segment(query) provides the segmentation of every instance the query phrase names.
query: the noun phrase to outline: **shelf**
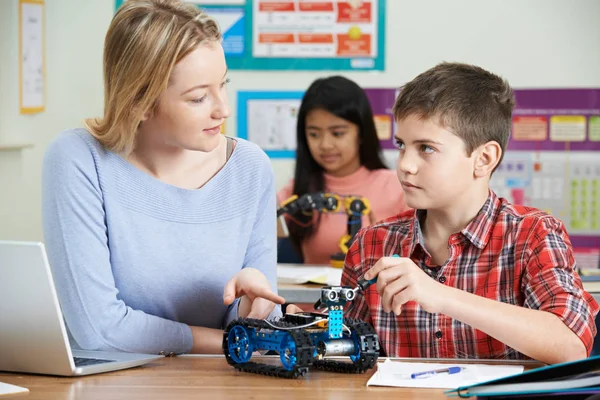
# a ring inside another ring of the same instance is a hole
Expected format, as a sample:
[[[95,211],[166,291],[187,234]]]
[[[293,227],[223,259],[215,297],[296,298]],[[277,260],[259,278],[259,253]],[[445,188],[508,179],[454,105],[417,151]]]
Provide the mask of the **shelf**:
[[[33,147],[33,143],[1,143],[0,141],[0,151],[15,151]]]

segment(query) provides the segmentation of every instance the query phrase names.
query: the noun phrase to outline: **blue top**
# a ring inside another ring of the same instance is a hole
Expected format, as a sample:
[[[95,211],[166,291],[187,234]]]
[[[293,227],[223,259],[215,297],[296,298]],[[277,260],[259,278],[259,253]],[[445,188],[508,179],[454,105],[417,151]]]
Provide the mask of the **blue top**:
[[[221,329],[237,316],[237,301],[229,307],[223,304],[224,285],[242,268],[253,267],[264,273],[276,293],[276,205],[273,173],[269,159],[262,150],[252,143],[239,139],[230,158],[222,169],[199,190],[188,190],[169,185],[139,170],[115,153],[105,150],[97,140],[83,128],[63,132],[49,145],[44,158],[42,184],[43,229],[48,256],[62,309],[74,346],[82,349],[152,353],[167,352],[182,353],[191,351],[193,340],[189,325]],[[270,317],[282,315],[278,306]]]

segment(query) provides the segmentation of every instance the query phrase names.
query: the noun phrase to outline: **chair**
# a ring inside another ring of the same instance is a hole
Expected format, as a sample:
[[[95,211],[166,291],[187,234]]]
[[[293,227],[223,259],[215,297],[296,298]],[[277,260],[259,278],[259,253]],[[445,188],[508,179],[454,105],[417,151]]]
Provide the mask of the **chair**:
[[[293,244],[289,238],[279,238],[277,246],[277,263],[298,264],[303,264],[303,259],[302,255],[297,252]]]

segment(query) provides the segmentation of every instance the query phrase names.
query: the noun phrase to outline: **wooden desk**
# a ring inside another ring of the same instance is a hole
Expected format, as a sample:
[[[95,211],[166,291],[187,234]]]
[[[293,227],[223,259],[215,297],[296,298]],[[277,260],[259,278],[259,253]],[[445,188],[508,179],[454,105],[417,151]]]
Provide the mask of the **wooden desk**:
[[[447,399],[444,394],[445,389],[429,389],[366,387],[366,383],[375,370],[371,370],[364,374],[341,374],[312,370],[304,377],[291,380],[239,372],[227,364],[223,356],[181,356],[161,359],[148,365],[127,370],[76,378],[65,378],[18,374],[0,373],[0,381],[25,387],[31,391],[28,395],[16,395],[8,398],[21,398],[25,400],[48,399],[84,399],[88,400],[149,399],[237,399],[241,400],[286,398],[286,400],[303,399],[364,399],[371,396],[380,399]],[[279,357],[253,357],[253,359],[278,363]],[[528,369],[539,366],[539,363],[519,362]],[[438,360],[429,360],[411,359],[422,362],[441,362]],[[478,363],[494,363],[494,361],[479,360]]]

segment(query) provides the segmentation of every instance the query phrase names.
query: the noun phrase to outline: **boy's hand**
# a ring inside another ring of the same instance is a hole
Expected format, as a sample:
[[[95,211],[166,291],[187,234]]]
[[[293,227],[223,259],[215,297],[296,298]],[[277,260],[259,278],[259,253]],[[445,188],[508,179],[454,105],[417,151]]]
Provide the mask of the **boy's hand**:
[[[244,268],[233,277],[226,285],[224,291],[224,304],[228,305],[233,303],[236,298],[241,297],[238,312],[238,316],[243,318],[247,317],[251,318],[264,319],[272,312],[276,304],[283,304],[285,300],[273,292],[267,279],[259,270],[252,268]]]
[[[410,258],[390,257],[383,257],[364,275],[365,279],[369,280],[377,277],[377,292],[382,296],[382,305],[385,312],[393,312],[397,315],[401,314],[402,306],[409,301],[415,301],[426,311],[432,313],[440,312],[441,306],[444,299],[444,293],[447,287],[434,280],[418,267]]]

